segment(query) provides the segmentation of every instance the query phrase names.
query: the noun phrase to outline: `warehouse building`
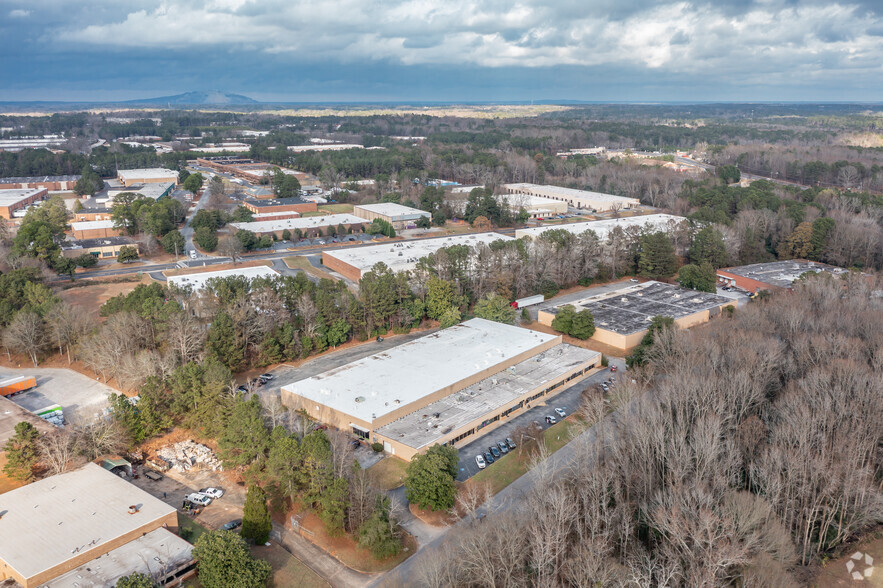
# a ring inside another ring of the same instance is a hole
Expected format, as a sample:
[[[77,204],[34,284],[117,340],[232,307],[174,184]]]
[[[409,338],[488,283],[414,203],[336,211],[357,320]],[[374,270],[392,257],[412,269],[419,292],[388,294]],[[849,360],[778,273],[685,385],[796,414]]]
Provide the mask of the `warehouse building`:
[[[161,168],[145,168],[141,169],[118,170],[118,179],[124,186],[129,187],[138,184],[161,183],[168,183],[177,184],[178,178],[178,171]]]
[[[94,208],[82,209],[78,212],[73,213],[73,220],[77,222],[101,220],[112,220],[113,213],[112,209],[103,207],[104,208]]]
[[[0,190],[0,217],[10,220],[18,216],[22,216],[26,208],[47,198],[49,191],[45,188],[28,188],[26,189],[4,189]]]
[[[174,276],[169,276],[167,280],[169,284],[182,288],[190,287],[194,292],[205,288],[207,282],[212,279],[221,279],[236,276],[242,277],[250,281],[257,278],[274,278],[280,276],[279,272],[267,266],[261,265],[260,266],[246,267],[226,270],[210,271]]]
[[[178,529],[176,509],[92,462],[79,469],[47,478],[0,495],[0,580],[10,578],[25,588],[47,585],[56,586],[111,586],[120,577],[146,567],[147,563],[138,548],[147,542],[155,547],[166,544],[179,559],[173,569],[183,574],[191,558],[186,552],[190,546],[170,532]],[[70,584],[59,582],[58,577],[85,565],[86,575]],[[140,539],[143,543],[124,548]],[[118,575],[110,574],[114,569],[121,571]]]
[[[488,432],[532,403],[540,404],[588,375],[601,361],[599,353],[562,343],[561,337],[476,318],[398,346],[383,352],[282,387],[282,401],[292,410],[303,410],[314,419],[384,446],[385,451],[407,460],[436,444],[451,444]]]
[[[281,212],[296,212],[300,214],[317,211],[318,207],[317,203],[294,197],[277,199],[273,198],[261,199],[248,199],[243,201],[243,206],[254,213]]]
[[[311,145],[288,146],[287,149],[293,153],[312,152],[337,151],[352,149],[362,149],[365,147],[360,144],[315,144]]]
[[[96,221],[83,221],[71,223],[71,233],[76,240],[105,238],[123,236],[126,230],[114,227],[114,221],[110,220],[98,220]]]
[[[257,183],[264,179],[276,168],[288,175],[293,175],[302,183],[309,178],[308,174],[284,168],[279,168],[268,163],[256,162],[253,159],[229,156],[227,157],[217,157],[197,158],[197,164],[247,181]]]
[[[88,253],[97,258],[102,259],[112,259],[117,257],[122,247],[133,247],[140,253],[138,245],[134,240],[126,236],[111,237],[65,241],[61,244],[62,256],[70,258],[77,257],[84,253]]]
[[[301,215],[297,212],[270,212],[252,213],[252,217],[254,221],[267,221],[299,218]]]
[[[302,237],[316,237],[338,232],[338,227],[342,225],[347,232],[361,232],[368,222],[364,219],[348,214],[333,214],[329,215],[249,222],[239,222],[229,223],[232,228],[251,231],[260,236],[265,235],[275,235],[278,239],[283,239],[283,232],[287,230],[292,234],[299,230]]]
[[[541,307],[538,313],[538,322],[549,327],[563,305],[572,305],[576,312],[587,309],[592,313],[596,330],[591,339],[623,351],[638,345],[646,333],[654,316],[670,316],[679,328],[687,328],[707,322],[711,318],[720,314],[725,307],[736,304],[732,299],[654,281],[634,284],[615,290],[591,295],[592,290],[587,290],[587,297],[577,301]]]
[[[79,175],[65,175],[61,176],[19,177],[0,178],[0,190],[5,189],[45,189],[51,192],[64,191],[73,191],[77,182],[82,177]]]
[[[397,230],[416,227],[416,222],[421,218],[431,219],[431,213],[429,212],[395,203],[379,203],[354,206],[353,211],[354,215],[367,220],[381,219],[391,224]]]
[[[683,217],[665,214],[653,214],[649,215],[635,216],[584,222],[561,224],[521,229],[515,231],[516,238],[528,237],[535,238],[548,231],[555,230],[564,230],[576,235],[580,235],[590,230],[596,233],[599,240],[603,241],[617,228],[627,231],[631,229],[641,231],[662,231],[670,233],[682,226],[687,220]]]
[[[568,205],[565,201],[518,192],[504,194],[497,196],[501,205],[507,207],[516,215],[523,209],[527,212],[530,218],[542,218],[568,213]]]
[[[718,279],[727,285],[737,287],[753,294],[761,290],[776,291],[790,289],[794,281],[807,272],[817,273],[826,272],[836,275],[841,275],[847,273],[845,269],[817,262],[795,259],[717,269]]]
[[[457,245],[467,245],[473,247],[483,244],[487,245],[496,240],[513,240],[513,238],[499,233],[486,233],[468,234],[428,239],[399,242],[391,242],[386,244],[327,251],[322,252],[322,264],[355,282],[359,281],[363,273],[369,271],[377,263],[382,262],[395,272],[411,270],[416,267],[418,260],[434,253],[442,248]]]
[[[501,187],[508,193],[521,193],[566,202],[570,207],[592,211],[600,212],[629,209],[640,206],[640,199],[619,196],[584,190],[580,190],[548,185],[541,185],[526,183],[515,183],[511,184],[505,184]]]

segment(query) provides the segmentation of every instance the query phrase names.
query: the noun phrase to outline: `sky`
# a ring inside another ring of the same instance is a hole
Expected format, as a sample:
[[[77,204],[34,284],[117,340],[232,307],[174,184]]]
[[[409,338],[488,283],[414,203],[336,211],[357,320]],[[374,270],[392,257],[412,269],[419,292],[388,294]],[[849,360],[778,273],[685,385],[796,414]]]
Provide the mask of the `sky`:
[[[261,101],[288,102],[440,101],[445,102],[555,100],[648,102],[670,101],[883,101],[883,0],[697,0],[689,2],[641,0],[0,0],[0,101],[117,101],[213,90],[243,94]]]

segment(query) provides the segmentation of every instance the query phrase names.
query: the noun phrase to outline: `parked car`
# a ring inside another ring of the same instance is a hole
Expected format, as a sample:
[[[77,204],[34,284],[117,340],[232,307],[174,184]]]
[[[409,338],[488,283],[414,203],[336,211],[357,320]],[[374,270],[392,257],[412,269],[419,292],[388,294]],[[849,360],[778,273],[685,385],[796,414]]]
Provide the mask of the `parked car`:
[[[483,469],[486,468],[487,464],[484,459],[482,455],[476,455],[475,457],[475,461],[479,469]]]
[[[612,372],[616,372],[618,371],[618,367],[615,365],[611,365],[610,367],[610,371]]]
[[[209,505],[212,501],[211,497],[201,493],[190,493],[184,497],[185,501],[189,502],[193,504],[201,506],[205,506]]]
[[[196,259],[197,257],[197,252],[194,250],[190,250],[189,254],[191,259]]]
[[[215,499],[221,498],[224,494],[223,489],[212,487],[200,489],[200,493],[210,497],[210,498]]]
[[[485,452],[483,455],[485,460],[487,464],[491,464],[495,462],[493,455],[489,452]]]
[[[145,477],[153,481],[158,481],[162,480],[164,476],[158,472],[148,469],[144,469],[143,473]]]
[[[488,451],[492,454],[495,459],[499,459],[501,457],[501,453],[497,447],[492,445],[488,449]]]
[[[238,385],[237,391],[245,393],[249,391],[249,388],[245,385],[240,385],[239,387]]]
[[[509,449],[506,443],[502,441],[501,441],[497,443],[497,445],[501,453],[505,455],[509,452]]]
[[[259,378],[253,378],[249,383],[251,386],[258,387],[265,385],[265,382]]]
[[[630,282],[634,283],[638,283],[639,281],[638,279],[634,278],[633,278],[629,280]]]
[[[259,378],[260,379],[264,381],[270,381],[274,379],[275,377],[274,375],[269,373],[265,373],[260,375]]]
[[[605,384],[601,384],[601,389],[602,387],[603,392],[609,392],[609,387]]]
[[[351,439],[350,441],[350,445],[353,449],[357,449],[359,448],[361,444],[359,440],[357,439]]]
[[[506,440],[505,440],[510,450],[514,450],[516,448],[516,444],[513,442],[511,438],[506,438]]]
[[[230,531],[234,530],[241,526],[241,519],[236,519],[228,522],[221,526],[222,530]]]
[[[564,409],[565,408],[555,408],[554,410],[558,416],[562,418],[566,417],[566,413]]]
[[[557,422],[556,418],[550,415],[546,415],[545,419],[548,424],[556,424]]]

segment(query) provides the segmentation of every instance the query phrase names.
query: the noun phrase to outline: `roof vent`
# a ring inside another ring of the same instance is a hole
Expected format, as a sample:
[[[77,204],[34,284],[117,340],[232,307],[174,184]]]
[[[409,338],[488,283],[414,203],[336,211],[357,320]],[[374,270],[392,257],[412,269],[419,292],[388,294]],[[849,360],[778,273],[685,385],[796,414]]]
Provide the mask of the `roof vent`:
[[[138,505],[130,505],[128,509],[128,514],[136,514],[140,509]]]
[[[358,396],[354,398],[355,402],[360,403],[365,401],[365,397],[363,396]]]

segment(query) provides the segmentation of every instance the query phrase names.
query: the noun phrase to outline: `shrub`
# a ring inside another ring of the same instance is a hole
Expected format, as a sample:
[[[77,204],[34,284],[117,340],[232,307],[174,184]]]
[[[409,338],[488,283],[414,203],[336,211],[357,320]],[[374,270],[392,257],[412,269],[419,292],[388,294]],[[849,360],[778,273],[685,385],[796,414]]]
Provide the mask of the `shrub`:
[[[376,452],[378,453],[382,452],[384,448],[382,443],[378,442],[375,442],[371,444],[371,448]]]

